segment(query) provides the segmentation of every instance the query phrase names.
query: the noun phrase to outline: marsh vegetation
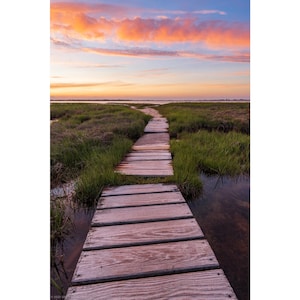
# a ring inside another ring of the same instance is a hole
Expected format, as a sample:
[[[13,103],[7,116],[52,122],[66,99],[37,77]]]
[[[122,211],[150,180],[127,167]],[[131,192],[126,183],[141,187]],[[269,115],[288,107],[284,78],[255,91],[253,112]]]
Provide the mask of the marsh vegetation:
[[[180,104],[169,104],[161,106],[157,108],[169,121],[171,141],[171,149],[175,174],[173,179],[179,186],[185,197],[189,199],[197,197],[201,191],[202,183],[198,172],[203,172],[207,174],[226,175],[230,175],[249,174],[250,170],[250,105],[247,103],[201,103],[195,104]]]
[[[174,170],[174,176],[162,178],[145,178],[134,176],[125,176],[114,172],[114,168],[118,165],[134,143],[143,133],[143,129],[151,117],[144,114],[125,105],[91,104],[51,104],[51,111],[51,129],[51,189],[71,181],[75,182],[72,199],[51,199],[51,257],[55,278],[52,278],[52,286],[57,290],[57,294],[64,294],[65,290],[61,285],[59,276],[55,275],[57,271],[57,243],[72,231],[72,214],[67,213],[71,203],[77,203],[73,207],[85,206],[88,210],[88,219],[90,220],[93,208],[104,186],[143,183],[176,183],[187,200],[195,199],[201,195],[203,186],[199,173],[211,174],[219,176],[249,174],[250,170],[250,105],[246,103],[184,103],[162,105],[154,107],[168,119]]]

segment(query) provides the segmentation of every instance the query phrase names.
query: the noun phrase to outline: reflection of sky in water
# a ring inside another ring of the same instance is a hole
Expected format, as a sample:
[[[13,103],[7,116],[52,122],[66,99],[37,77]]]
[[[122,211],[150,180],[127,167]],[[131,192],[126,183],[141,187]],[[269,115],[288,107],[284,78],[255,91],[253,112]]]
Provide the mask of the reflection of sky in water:
[[[250,180],[249,176],[244,176],[233,177],[225,176],[221,177],[217,176],[209,176],[202,174],[200,176],[203,183],[203,192],[201,196],[194,200],[188,202],[192,212],[204,233],[206,239],[207,239],[216,255],[221,267],[224,271],[235,291],[239,300],[248,299],[249,293],[249,227],[250,205]]]
[[[223,177],[215,176],[207,176],[201,173],[201,179],[203,183],[203,193],[200,199],[204,199],[211,200],[216,198],[221,200],[223,198],[244,201],[250,202],[250,181],[249,176],[242,175],[237,177],[221,176]]]

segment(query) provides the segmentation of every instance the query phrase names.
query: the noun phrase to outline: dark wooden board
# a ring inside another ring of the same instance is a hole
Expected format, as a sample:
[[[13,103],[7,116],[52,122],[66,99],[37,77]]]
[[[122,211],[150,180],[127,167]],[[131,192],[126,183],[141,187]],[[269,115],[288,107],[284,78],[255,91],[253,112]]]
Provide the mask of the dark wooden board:
[[[142,194],[117,196],[113,196],[101,197],[98,202],[97,209],[111,208],[118,207],[134,206],[149,205],[161,204],[174,203],[185,203],[185,200],[180,192],[165,192],[163,193],[156,193]]]
[[[140,300],[161,299],[195,300],[227,300],[229,299],[238,300],[224,273],[221,269],[210,270],[161,276],[127,280],[82,286],[70,287],[65,300],[81,300],[92,299],[96,300],[119,299],[127,300],[132,299]]]
[[[155,243],[188,239],[203,238],[203,234],[195,219],[182,219],[180,220],[164,221],[134,224],[120,225],[113,226],[93,227],[90,230],[87,236],[83,249],[100,248],[109,248],[150,243]]]
[[[181,203],[177,204],[160,205],[146,206],[137,207],[121,208],[117,208],[97,210],[96,211],[92,220],[92,226],[109,225],[125,224],[130,223],[147,222],[147,221],[175,219],[192,217],[192,214],[187,204],[185,203]]]
[[[215,256],[211,248],[206,240],[191,240],[193,241],[174,242],[158,244],[108,249],[89,251],[82,251],[73,276],[72,284],[85,284],[87,283],[126,279],[158,275],[163,275],[189,271],[203,270],[209,268],[217,268],[219,265]]]

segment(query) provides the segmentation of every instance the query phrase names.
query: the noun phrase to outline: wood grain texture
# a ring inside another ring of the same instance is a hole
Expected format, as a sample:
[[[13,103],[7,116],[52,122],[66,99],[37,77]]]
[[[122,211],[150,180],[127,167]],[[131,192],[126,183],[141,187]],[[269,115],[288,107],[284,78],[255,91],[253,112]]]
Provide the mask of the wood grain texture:
[[[99,282],[135,278],[148,276],[172,274],[178,272],[183,272],[208,268],[218,267],[219,265],[215,256],[211,248],[206,240],[192,240],[194,241],[174,242],[160,244],[100,250],[88,251],[82,251],[73,276],[72,284],[85,284],[88,282]]]
[[[98,202],[97,209],[111,208],[118,207],[134,206],[149,205],[161,204],[174,203],[185,203],[185,200],[180,192],[165,192],[163,193],[157,193],[141,194],[117,196],[113,196],[101,197]]]
[[[221,269],[203,271],[170,275],[127,280],[82,286],[70,287],[66,296],[65,300],[87,300],[85,299],[104,300],[110,299],[115,300],[130,300],[134,299],[139,300],[175,299],[182,300],[227,300],[229,299],[238,300],[226,277]]]
[[[148,184],[130,185],[126,185],[114,187],[108,187],[104,189],[101,195],[102,196],[125,195],[133,194],[154,193],[169,192],[174,191],[178,191],[178,189],[176,185],[172,184],[163,184],[159,183],[157,184]]]
[[[203,238],[203,233],[195,219],[180,219],[182,220],[163,221],[146,223],[122,225],[113,226],[93,227],[90,230],[87,236],[83,249],[100,248],[105,248],[125,246],[136,244],[165,242],[166,241],[173,241],[182,239]]]
[[[123,208],[113,208],[109,209],[97,210],[96,211],[92,220],[92,226],[119,224],[134,223],[150,221],[157,220],[164,220],[178,218],[183,218],[192,217],[192,214],[187,204],[185,203],[180,203],[178,204],[158,205],[137,207]]]

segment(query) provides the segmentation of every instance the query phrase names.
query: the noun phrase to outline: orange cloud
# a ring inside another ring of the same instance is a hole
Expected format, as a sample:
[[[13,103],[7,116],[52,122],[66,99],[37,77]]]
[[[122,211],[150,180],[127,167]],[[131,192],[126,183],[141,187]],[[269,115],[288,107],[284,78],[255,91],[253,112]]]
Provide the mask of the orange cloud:
[[[170,43],[193,42],[201,42],[210,47],[216,48],[221,47],[249,47],[250,41],[250,34],[248,26],[242,23],[233,23],[222,21],[204,21],[200,22],[197,18],[169,18],[145,19],[138,17],[131,19],[115,19],[111,18],[126,12],[126,8],[119,6],[99,4],[67,3],[53,3],[51,6],[51,30],[52,34],[61,34],[69,37],[92,40],[98,40],[113,39],[128,42],[141,42]]]
[[[136,18],[134,19],[126,19],[121,21],[117,29],[117,35],[120,40],[139,42],[148,42],[146,41],[167,43],[180,42],[203,42],[210,46],[216,47],[221,46],[237,46],[248,47],[250,38],[249,30],[242,24],[236,23],[233,24],[220,21],[210,21],[198,22],[194,19],[146,19]]]

